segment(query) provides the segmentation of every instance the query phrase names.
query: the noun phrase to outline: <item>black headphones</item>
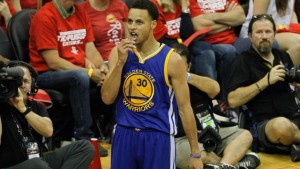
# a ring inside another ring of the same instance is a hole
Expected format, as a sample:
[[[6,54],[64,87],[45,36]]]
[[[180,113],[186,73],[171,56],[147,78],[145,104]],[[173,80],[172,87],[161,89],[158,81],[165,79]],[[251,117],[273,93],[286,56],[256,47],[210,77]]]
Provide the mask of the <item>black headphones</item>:
[[[32,81],[31,87],[31,91],[27,94],[30,95],[35,95],[37,93],[38,89],[37,81],[38,75],[38,74],[32,66],[25,62],[21,61],[11,61],[6,65],[9,67],[17,67],[19,66],[24,67],[28,69],[31,75]]]

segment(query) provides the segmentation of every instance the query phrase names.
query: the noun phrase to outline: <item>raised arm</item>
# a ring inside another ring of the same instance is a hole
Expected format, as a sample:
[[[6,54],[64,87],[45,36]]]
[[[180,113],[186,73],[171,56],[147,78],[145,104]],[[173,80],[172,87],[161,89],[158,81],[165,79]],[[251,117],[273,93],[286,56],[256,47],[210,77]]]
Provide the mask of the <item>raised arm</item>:
[[[186,79],[186,70],[184,62],[181,58],[177,53],[173,53],[170,57],[170,60],[168,66],[168,73],[171,78],[172,85],[175,93],[175,97],[177,102],[179,113],[183,126],[185,132],[190,144],[191,149],[191,153],[195,155],[200,155],[200,151],[198,145],[197,131],[195,119],[192,108],[190,102],[190,100],[189,91]],[[190,161],[190,168],[196,167],[195,168],[200,166],[202,169],[203,165],[202,162],[200,158],[191,158]]]
[[[104,103],[109,104],[113,104],[118,94],[121,82],[121,77],[122,71],[127,59],[128,55],[128,51],[131,51],[134,47],[135,49],[134,42],[134,41],[127,39],[123,39],[117,46],[113,48],[110,54],[109,59],[109,70],[105,80],[101,89],[101,96]]]
[[[40,134],[45,137],[51,137],[53,133],[53,128],[52,121],[47,117],[43,117],[30,110],[26,116],[25,117],[28,122],[32,128]],[[14,98],[10,98],[9,101],[21,114],[25,113],[25,112],[27,109],[25,105],[23,99],[23,95],[19,88],[18,91],[18,96]]]

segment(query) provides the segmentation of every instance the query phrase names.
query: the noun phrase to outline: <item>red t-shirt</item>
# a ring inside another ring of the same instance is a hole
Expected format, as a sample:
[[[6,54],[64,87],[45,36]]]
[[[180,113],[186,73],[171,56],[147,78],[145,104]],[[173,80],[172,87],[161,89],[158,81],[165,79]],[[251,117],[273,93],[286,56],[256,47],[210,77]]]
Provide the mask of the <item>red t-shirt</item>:
[[[156,6],[159,12],[159,17],[158,19],[156,28],[154,30],[154,35],[156,39],[157,40],[161,39],[164,35],[165,38],[174,39],[179,38],[180,32],[179,33],[180,28],[181,16],[181,6],[178,4],[174,4],[174,13],[172,12],[163,12],[163,9],[156,0],[151,0]]]
[[[11,15],[13,16],[16,12],[15,8],[13,6],[9,0],[5,0],[9,8]],[[0,14],[0,25],[5,32],[6,32],[7,28],[6,26],[4,17]]]
[[[225,12],[226,8],[226,2],[230,2],[229,3],[233,1],[237,4],[240,5],[237,0],[213,0],[215,1],[208,0],[197,0],[199,6],[203,12],[204,13],[210,13],[221,12]],[[210,34],[204,37],[204,41],[205,40],[212,44],[233,44],[237,38],[234,32],[234,28],[226,30],[225,31],[213,34]]]
[[[33,18],[31,23],[30,34],[29,49],[30,47],[30,63],[38,72],[50,70],[42,56],[40,55],[39,51],[51,49],[52,50],[58,50],[60,57],[65,59],[78,66],[84,67],[85,49],[85,44],[88,42],[94,42],[94,37],[92,27],[89,18],[87,14],[82,7],[77,4],[74,5],[75,9],[75,13],[64,20],[56,8],[53,3],[48,3],[39,10]]]
[[[121,0],[111,0],[109,6],[106,10],[102,11],[98,11],[93,8],[88,1],[81,4],[85,10],[88,14],[90,18],[93,30],[95,37],[95,45],[101,55],[105,61],[107,61],[111,50],[114,47],[124,38],[124,22],[127,20],[128,16],[128,9],[125,3]]]
[[[36,9],[37,7],[37,1],[39,0],[20,0],[21,8],[24,9]]]
[[[39,0],[20,0],[21,8],[24,9],[37,9],[38,1]],[[47,0],[47,2],[49,2],[52,0]]]
[[[158,19],[156,28],[154,30],[154,35],[157,41],[163,37],[171,39],[176,39],[180,37],[180,27],[182,10],[180,5],[176,3],[174,5],[174,13],[170,12],[163,12],[163,9],[156,0],[151,0],[156,6],[158,9],[159,13],[159,17]],[[190,1],[190,5],[189,7],[191,12],[190,16],[193,17],[202,14],[201,10],[198,6],[195,0],[188,0]]]
[[[190,13],[190,17],[192,18],[197,16],[203,14],[203,12],[199,6],[196,0],[189,0],[190,6],[189,4]]]

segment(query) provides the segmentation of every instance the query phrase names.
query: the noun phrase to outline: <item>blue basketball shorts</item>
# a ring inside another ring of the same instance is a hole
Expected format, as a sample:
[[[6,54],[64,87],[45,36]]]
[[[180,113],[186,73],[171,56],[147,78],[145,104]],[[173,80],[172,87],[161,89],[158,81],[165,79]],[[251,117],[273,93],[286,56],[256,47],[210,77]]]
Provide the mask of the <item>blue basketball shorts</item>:
[[[176,169],[175,145],[175,141],[174,136],[166,133],[151,129],[141,129],[124,127],[124,126],[117,125],[115,133],[113,137],[111,159],[111,169]]]

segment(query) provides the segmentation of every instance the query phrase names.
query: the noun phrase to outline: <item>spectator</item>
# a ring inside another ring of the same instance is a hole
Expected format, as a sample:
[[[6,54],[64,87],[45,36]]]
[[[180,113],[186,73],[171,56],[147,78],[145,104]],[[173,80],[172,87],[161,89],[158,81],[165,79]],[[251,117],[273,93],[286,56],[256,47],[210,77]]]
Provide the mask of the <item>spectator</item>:
[[[90,98],[89,90],[91,86],[101,86],[107,71],[107,67],[103,64],[103,60],[93,43],[94,39],[91,25],[88,16],[82,7],[68,0],[54,0],[42,7],[35,15],[32,20],[30,30],[30,40],[29,44],[30,52],[30,63],[40,74],[38,79],[38,83],[41,88],[54,89],[61,91],[68,91],[74,122],[74,137],[77,139],[89,139],[95,136],[91,128],[93,121],[91,115]],[[98,88],[98,97],[100,92]]]
[[[0,168],[16,169],[23,168],[39,169],[58,168],[66,168],[79,169],[88,168],[94,156],[94,147],[87,141],[78,141],[69,145],[51,152],[45,153],[43,148],[42,137],[51,137],[53,130],[52,123],[45,108],[34,101],[28,101],[28,93],[33,94],[32,90],[36,90],[36,86],[35,82],[38,74],[31,66],[23,62],[17,61],[13,61],[9,63],[9,67],[19,67],[24,73],[22,80],[22,84],[18,89],[18,96],[9,98],[1,101],[0,122],[0,137],[1,141],[0,148]]]
[[[112,48],[116,46],[124,37],[125,33],[124,22],[126,22],[128,13],[128,9],[125,3],[121,0],[90,0],[82,3],[82,5],[87,12],[90,17],[92,26],[95,37],[95,45],[97,49],[105,61],[108,61],[108,57]]]
[[[242,27],[240,35],[242,37],[248,37],[248,26],[251,19],[253,15],[266,14],[271,14],[275,22],[277,31],[275,37],[281,49],[288,52],[292,59],[295,65],[300,65],[300,34],[298,21],[297,16],[294,10],[295,0],[249,0],[249,8],[246,20]]]
[[[228,81],[227,77],[232,61],[236,57],[237,53],[239,53],[245,50],[250,47],[250,43],[248,39],[242,39],[237,37],[234,31],[234,27],[240,25],[244,22],[245,18],[245,14],[242,8],[237,0],[218,0],[214,1],[198,0],[198,4],[200,8],[204,14],[192,18],[192,20],[195,30],[200,30],[204,27],[210,27],[211,31],[203,39],[208,42],[211,46],[218,57],[216,60],[220,63],[218,80],[221,84],[221,99],[224,100],[226,99],[227,93],[226,89],[228,85]]]
[[[50,0],[10,0],[12,3],[14,7],[17,11],[19,11],[23,9],[37,9],[39,8],[46,3],[52,1]]]
[[[221,168],[226,166],[228,169],[241,168],[253,169],[257,167],[260,163],[258,156],[254,153],[250,153],[245,155],[251,145],[252,141],[252,137],[250,132],[244,129],[240,129],[236,126],[231,127],[219,127],[219,134],[221,137],[221,141],[213,152],[202,151],[201,155],[203,163],[206,164],[204,168],[217,168],[218,165]],[[211,100],[219,93],[220,89],[219,85],[216,81],[206,77],[201,76],[192,73],[188,73],[188,82],[190,90],[190,94],[191,104],[193,108],[197,126],[198,131],[203,131],[203,128],[198,117],[196,116],[201,115],[200,109],[200,106],[202,110],[208,110],[212,113],[211,104]],[[188,154],[190,154],[189,144],[187,138],[184,133],[181,125],[179,125],[178,132],[176,140],[176,166],[183,169],[188,168]],[[187,48],[183,45],[177,45],[173,46],[183,59],[186,63],[186,69],[189,70],[190,61],[189,52]],[[204,146],[199,142],[198,144],[200,149]]]
[[[184,0],[179,2],[172,0],[152,0],[158,9],[159,13],[159,17],[156,28],[154,30],[154,35],[157,40],[162,43],[169,45],[181,43],[182,39],[186,38],[192,34],[195,31],[190,20],[190,17],[195,17],[203,13],[197,5],[196,1],[192,0]],[[189,46],[191,51],[192,59],[192,63],[191,72],[193,72],[205,76],[210,77],[213,79],[217,79],[216,62],[216,57],[211,46],[207,42],[203,41],[199,41],[195,40]],[[186,33],[190,31],[192,33]],[[183,35],[183,37],[180,36]]]
[[[254,138],[253,145],[253,150],[271,153],[278,153],[285,148],[289,151],[291,144],[300,144],[300,131],[299,133],[300,117],[294,95],[291,91],[290,85],[290,81],[286,75],[287,71],[293,67],[293,63],[288,53],[277,49],[272,49],[272,44],[275,38],[276,26],[272,17],[267,14],[253,16],[249,24],[248,34],[252,43],[252,47],[234,60],[229,77],[230,81],[228,100],[230,106],[234,108],[246,104],[249,110],[247,114],[247,127],[251,132]]]
[[[7,26],[9,21],[12,16],[13,15],[17,12],[16,11],[10,1],[6,0],[2,0],[1,2],[0,0],[0,25],[5,32],[7,30]]]
[[[147,0],[136,0],[129,11],[127,25],[130,39],[123,39],[117,47],[112,50],[109,59],[109,72],[101,89],[102,97],[103,101],[108,104],[116,103],[116,120],[117,124],[112,144],[112,150],[111,169],[141,169],[150,168],[154,169],[161,168],[175,168],[175,141],[174,136],[177,132],[176,121],[177,123],[178,111],[182,120],[184,128],[189,140],[191,151],[189,164],[190,168],[202,168],[202,163],[200,157],[200,150],[197,143],[196,126],[188,96],[188,87],[185,79],[186,75],[184,65],[179,55],[173,52],[173,49],[155,40],[153,33],[159,15],[157,9],[153,3]]]

